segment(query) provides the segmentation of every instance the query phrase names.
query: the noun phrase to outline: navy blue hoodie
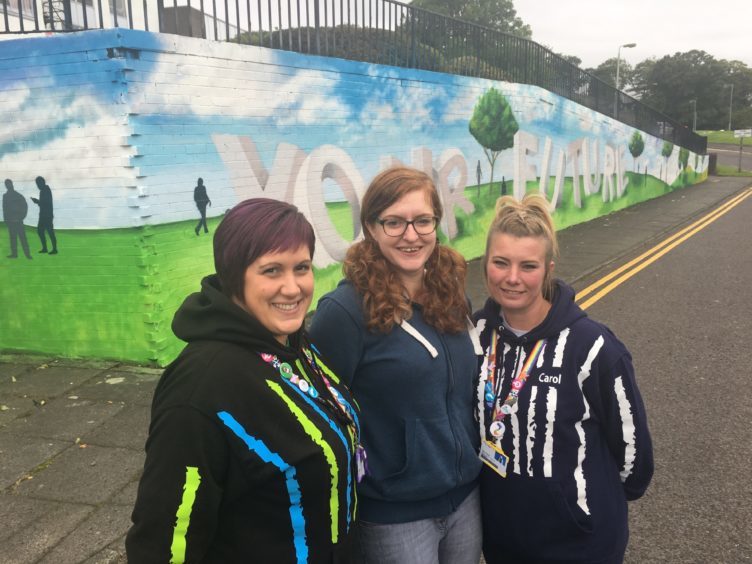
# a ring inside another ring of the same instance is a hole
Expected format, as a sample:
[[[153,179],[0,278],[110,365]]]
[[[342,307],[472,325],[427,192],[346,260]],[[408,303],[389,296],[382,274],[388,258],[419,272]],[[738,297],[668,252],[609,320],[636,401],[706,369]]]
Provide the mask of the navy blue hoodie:
[[[312,337],[329,365],[350,388],[361,408],[362,442],[368,454],[369,473],[358,486],[360,520],[383,524],[401,523],[432,518],[442,518],[452,513],[477,486],[477,478],[482,464],[478,457],[478,437],[474,414],[474,384],[478,359],[469,332],[450,334],[439,332],[423,319],[421,306],[413,303],[413,314],[409,321],[410,330],[397,326],[384,335],[367,330],[360,296],[350,282],[342,281],[334,291],[321,298],[310,329]]]
[[[501,381],[500,401],[506,399],[514,379],[537,340],[544,339],[544,348],[531,370],[512,413],[504,418],[505,430],[499,441],[509,460],[506,479],[484,465],[481,477],[484,535],[484,554],[488,564],[499,562],[534,562],[621,563],[628,539],[627,501],[637,499],[645,492],[653,473],[652,448],[644,406],[636,385],[630,353],[607,327],[590,319],[574,302],[574,290],[557,279],[552,306],[544,322],[520,338],[503,326],[499,305],[490,298],[474,318],[484,352],[476,395],[482,440],[495,440],[488,431],[492,411],[484,392],[491,339],[500,334],[496,352],[497,379]]]

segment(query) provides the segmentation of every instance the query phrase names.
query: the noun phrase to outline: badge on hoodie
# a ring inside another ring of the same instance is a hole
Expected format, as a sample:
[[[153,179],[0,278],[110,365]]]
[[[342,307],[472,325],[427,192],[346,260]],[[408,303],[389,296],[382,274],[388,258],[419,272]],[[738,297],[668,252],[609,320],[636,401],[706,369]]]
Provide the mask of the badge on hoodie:
[[[508,456],[502,451],[500,447],[495,446],[492,442],[486,440],[482,442],[480,452],[480,459],[502,477],[506,477],[506,472],[508,460]]]

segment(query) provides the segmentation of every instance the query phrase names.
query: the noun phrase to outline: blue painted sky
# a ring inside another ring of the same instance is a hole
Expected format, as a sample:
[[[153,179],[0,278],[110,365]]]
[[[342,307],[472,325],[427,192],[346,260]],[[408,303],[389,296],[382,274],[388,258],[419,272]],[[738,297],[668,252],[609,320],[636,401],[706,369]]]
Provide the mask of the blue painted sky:
[[[154,203],[151,222],[177,221],[195,216],[191,193],[197,177],[204,177],[214,204],[211,213],[220,213],[236,203],[228,172],[210,136],[225,134],[251,137],[267,170],[272,166],[280,143],[294,144],[307,153],[327,143],[342,148],[350,156],[366,184],[381,167],[381,158],[391,156],[411,165],[414,148],[430,148],[435,163],[445,149],[460,149],[468,164],[468,183],[475,184],[475,164],[482,163],[484,183],[489,180],[489,165],[483,151],[467,129],[477,99],[491,86],[500,90],[511,105],[520,130],[537,136],[541,153],[547,136],[553,141],[555,153],[580,138],[599,139],[601,151],[606,143],[625,148],[633,129],[536,87],[361,63],[230,44],[211,44],[224,65],[207,65],[196,40],[185,40],[186,57],[180,56],[181,40],[147,33],[110,31],[85,36],[80,34],[4,42],[0,68],[6,73],[0,84],[0,164],[22,187],[40,173],[56,186],[61,205],[55,210],[62,227],[131,226],[125,185],[143,185]],[[72,169],[84,170],[83,160],[104,151],[132,163],[132,181],[103,173],[101,178],[88,178],[86,174],[68,174]],[[76,213],[78,190],[92,186],[111,201],[92,216]],[[494,177],[513,177],[513,150],[505,150],[497,162]],[[662,142],[647,136],[644,160],[658,166]],[[107,49],[109,45],[134,49],[127,57]],[[34,55],[14,68],[11,59],[25,52]],[[326,196],[332,201],[342,196],[329,185]],[[42,125],[29,128],[18,115]],[[228,85],[227,79],[236,76],[250,77]],[[130,136],[132,147],[122,147],[123,136]],[[529,161],[536,166],[540,156],[532,156]]]

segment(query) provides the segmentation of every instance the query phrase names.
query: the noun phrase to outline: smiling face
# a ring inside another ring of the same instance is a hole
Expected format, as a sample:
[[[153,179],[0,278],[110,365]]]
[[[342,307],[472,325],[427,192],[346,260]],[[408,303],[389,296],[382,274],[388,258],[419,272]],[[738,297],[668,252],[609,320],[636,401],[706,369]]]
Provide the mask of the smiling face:
[[[244,280],[243,299],[233,299],[237,304],[248,312],[273,334],[280,343],[284,344],[288,336],[300,329],[312,300],[314,282],[310,252],[305,244],[294,251],[273,252],[262,255],[246,268]]]
[[[495,233],[490,240],[486,264],[487,284],[490,295],[501,307],[507,322],[516,329],[528,330],[533,328],[543,321],[551,305],[543,296],[543,287],[547,272],[555,267],[553,261],[546,262],[547,242],[541,237],[518,237],[505,233]]]
[[[422,280],[423,270],[436,245],[437,238],[436,231],[426,235],[421,235],[417,233],[412,225],[408,225],[404,233],[400,236],[388,236],[379,223],[374,222],[368,225],[368,229],[384,257],[397,271],[403,283],[408,289],[415,288],[415,283]],[[428,218],[436,215],[427,191],[430,187],[424,189],[417,189],[409,192],[379,214],[378,220],[396,219],[413,221],[419,218]]]

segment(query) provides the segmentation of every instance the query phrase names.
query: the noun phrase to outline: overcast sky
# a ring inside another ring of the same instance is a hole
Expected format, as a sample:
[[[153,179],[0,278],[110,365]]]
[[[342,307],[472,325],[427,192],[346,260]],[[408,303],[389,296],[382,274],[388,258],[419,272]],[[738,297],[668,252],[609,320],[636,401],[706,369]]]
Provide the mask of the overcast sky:
[[[752,69],[752,0],[716,0],[702,3],[696,0],[513,0],[519,17],[532,28],[533,39],[559,53],[579,56],[583,68],[595,67],[607,59],[616,57],[619,44],[636,43],[636,48],[621,48],[621,58],[633,65],[649,57],[660,57],[694,49],[703,50],[718,59],[739,59]]]

